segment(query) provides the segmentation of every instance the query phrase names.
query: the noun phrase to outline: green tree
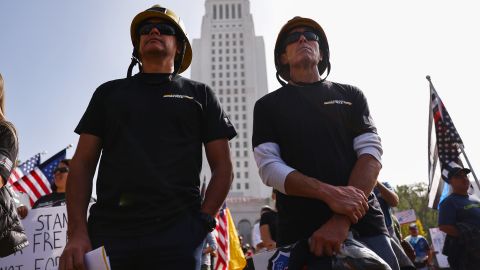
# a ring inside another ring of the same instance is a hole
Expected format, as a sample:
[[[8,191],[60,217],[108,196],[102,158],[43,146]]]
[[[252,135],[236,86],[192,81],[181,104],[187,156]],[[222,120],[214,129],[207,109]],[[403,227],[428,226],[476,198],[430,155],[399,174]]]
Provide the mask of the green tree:
[[[428,207],[428,187],[427,183],[420,182],[409,185],[400,185],[395,188],[400,200],[397,207],[397,211],[401,211],[410,209],[414,209],[416,214],[417,219],[420,220],[423,226],[423,231],[429,236],[429,228],[437,227],[438,211]],[[408,233],[407,226],[402,226],[402,231],[404,238]]]

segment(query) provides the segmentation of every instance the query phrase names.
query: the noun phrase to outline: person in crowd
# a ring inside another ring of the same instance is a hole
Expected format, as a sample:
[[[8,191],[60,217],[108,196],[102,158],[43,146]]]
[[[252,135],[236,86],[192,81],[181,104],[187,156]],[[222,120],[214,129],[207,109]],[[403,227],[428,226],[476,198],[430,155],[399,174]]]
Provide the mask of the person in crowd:
[[[471,184],[468,178],[470,170],[459,166],[450,170],[446,179],[451,188],[452,193],[440,203],[438,219],[439,229],[447,234],[443,251],[444,254],[448,256],[448,262],[453,270],[476,269],[480,266],[480,201],[474,197],[470,196],[468,192]]]
[[[211,270],[213,265],[211,257],[216,253],[217,248],[217,244],[214,236],[213,236],[212,232],[209,232],[206,237],[203,248],[202,253],[202,261],[201,270]]]
[[[419,270],[428,270],[428,268],[432,263],[432,256],[430,247],[428,242],[426,238],[421,235],[419,235],[418,228],[416,223],[411,223],[409,226],[409,233],[411,234],[404,239],[411,244],[415,251],[415,259],[414,263],[416,268]]]
[[[66,190],[67,180],[69,169],[70,159],[63,159],[53,171],[54,175],[54,182],[52,185],[52,193],[45,195],[41,197],[36,201],[32,207],[34,209],[44,207],[49,207],[60,206],[65,205],[66,199],[65,194]]]
[[[113,269],[150,269],[153,264],[165,269],[200,269],[203,244],[206,235],[216,227],[215,216],[226,197],[233,179],[232,166],[228,141],[237,135],[235,129],[209,86],[177,75],[189,67],[192,57],[192,50],[182,21],[172,10],[156,5],[134,16],[130,29],[131,38],[134,49],[131,64],[128,69],[127,78],[107,82],[96,90],[83,116],[75,130],[80,136],[77,148],[71,162],[67,187],[68,241],[59,262],[60,270],[73,269],[85,269],[83,255],[93,248],[105,246]],[[202,144],[212,173],[203,203],[200,194],[200,173],[202,166]],[[100,157],[97,181],[97,202],[91,207],[88,223],[86,217],[88,203],[92,188],[92,179]],[[138,63],[140,72],[131,77],[133,67]]]
[[[261,210],[260,227],[260,232],[261,238],[263,245],[267,250],[271,250],[276,248],[277,231],[278,223],[278,215],[276,211],[266,204]]]
[[[255,250],[255,252],[258,252],[264,250],[265,248],[261,238],[260,231],[260,221],[259,221],[255,223],[252,229],[252,246]]]
[[[350,85],[327,81],[322,75],[330,72],[329,48],[326,36],[321,26],[310,18],[294,17],[282,27],[276,41],[274,52],[274,58],[277,71],[277,78],[283,87],[266,95],[257,101],[254,110],[253,139],[254,154],[263,183],[277,189],[278,229],[276,246],[281,246],[294,243],[302,239],[308,239],[310,251],[317,256],[331,256],[337,252],[351,229],[355,232],[356,236],[381,257],[395,270],[399,268],[398,263],[390,244],[389,236],[379,204],[372,191],[376,183],[381,166],[382,147],[364,95],[358,88]]]
[[[399,203],[399,197],[388,182],[382,182],[378,181],[373,191],[377,198],[380,204],[383,213],[386,226],[388,231],[390,235],[396,242],[400,244],[400,240],[396,237],[392,221],[392,208],[397,206]]]
[[[7,121],[5,114],[5,104],[4,81],[0,73],[0,233],[0,257],[6,257],[22,249],[28,245],[28,240],[17,213],[17,208],[12,197],[10,190],[6,185],[17,159],[18,151],[18,140],[15,128],[13,124]]]

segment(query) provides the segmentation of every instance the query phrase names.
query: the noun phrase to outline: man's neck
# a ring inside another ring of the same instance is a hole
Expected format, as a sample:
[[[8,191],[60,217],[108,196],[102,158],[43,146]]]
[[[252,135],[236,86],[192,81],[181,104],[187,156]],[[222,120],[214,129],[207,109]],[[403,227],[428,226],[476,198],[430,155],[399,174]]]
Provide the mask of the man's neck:
[[[290,74],[290,81],[294,83],[298,82],[303,83],[312,83],[320,81],[321,79],[320,75],[318,71],[318,69],[315,65],[315,68],[307,68],[301,67],[295,68],[297,67],[291,67]]]
[[[142,69],[144,73],[173,73],[174,71],[174,65],[173,60],[170,61],[162,59],[161,60],[155,59],[157,61],[150,61],[146,60],[142,61]]]

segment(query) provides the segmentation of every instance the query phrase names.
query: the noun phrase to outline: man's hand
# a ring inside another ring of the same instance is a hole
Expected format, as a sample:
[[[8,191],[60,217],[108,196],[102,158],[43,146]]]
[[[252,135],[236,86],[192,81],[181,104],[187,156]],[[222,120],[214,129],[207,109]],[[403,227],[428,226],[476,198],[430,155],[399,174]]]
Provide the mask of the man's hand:
[[[59,270],[87,270],[84,262],[84,255],[92,249],[89,237],[87,233],[83,233],[69,238],[64,250],[60,258]]]
[[[347,217],[340,215],[336,214],[317,230],[313,233],[309,240],[310,250],[316,256],[331,256],[335,253],[339,253],[341,245],[347,237],[350,226],[350,223]]]
[[[352,224],[356,223],[365,215],[369,208],[368,201],[363,191],[353,186],[333,186],[329,185],[326,191],[326,202],[331,210],[337,214],[344,215],[349,219]]]

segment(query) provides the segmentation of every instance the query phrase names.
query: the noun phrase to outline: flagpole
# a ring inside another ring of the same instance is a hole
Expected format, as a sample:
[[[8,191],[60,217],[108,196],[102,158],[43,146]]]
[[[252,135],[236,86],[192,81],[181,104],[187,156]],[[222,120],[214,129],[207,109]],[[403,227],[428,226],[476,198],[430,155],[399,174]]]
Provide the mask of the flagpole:
[[[470,169],[476,183],[480,191],[480,184],[473,169],[473,168],[470,163],[465,151],[463,145],[459,145],[459,147],[461,151],[464,156],[467,163]]]
[[[429,117],[428,122],[429,120],[428,127],[428,146],[427,144],[428,152],[428,173],[429,181],[428,190],[430,193],[431,186],[433,182],[432,166],[431,161],[431,143],[432,123],[433,121],[431,100],[432,90],[432,86],[433,86],[429,75],[427,75],[426,78],[429,82],[430,87],[429,88],[430,93],[428,101],[429,101]]]

